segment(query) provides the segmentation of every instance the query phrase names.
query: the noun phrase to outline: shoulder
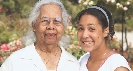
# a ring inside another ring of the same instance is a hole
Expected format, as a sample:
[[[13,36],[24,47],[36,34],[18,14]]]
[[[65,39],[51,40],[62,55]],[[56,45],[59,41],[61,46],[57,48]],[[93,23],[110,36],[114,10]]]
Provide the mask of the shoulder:
[[[30,50],[33,50],[33,46],[32,48],[33,45],[29,45],[31,46],[27,46],[23,48],[12,53],[6,60],[7,61],[14,61],[20,58],[30,57],[28,56],[30,56],[29,52],[29,50],[31,54],[33,52]]]
[[[14,52],[9,56],[11,57],[15,57],[25,55],[29,54],[29,50],[31,52],[32,49],[33,51],[33,46],[35,45],[30,45],[28,46],[27,46],[21,49]]]
[[[129,71],[129,69],[128,69],[124,67],[119,67],[114,70],[116,71]],[[130,71],[131,71],[132,70],[130,70]]]
[[[80,57],[79,62],[81,66],[84,62],[87,62],[90,55],[90,53],[88,52],[86,53]]]
[[[59,64],[62,65],[67,64],[68,64],[67,69],[67,71],[72,71],[73,68],[73,71],[79,71],[80,66],[78,61],[77,58],[63,48],[61,46],[62,51]],[[62,63],[63,63],[64,64],[62,64]]]
[[[22,63],[21,59],[25,57],[29,57],[28,53],[29,55],[29,50],[32,49],[31,46],[26,46],[28,47],[23,48],[12,53],[5,61],[2,65],[1,67],[2,71],[11,71],[14,67],[18,66],[20,66],[18,65]]]
[[[121,63],[126,64],[127,64],[127,61],[122,55],[118,54],[113,54],[107,59],[110,61],[116,63],[114,64],[119,63],[123,62]]]
[[[124,67],[130,70],[130,68],[127,61],[122,55],[118,54],[112,54],[105,62],[105,64],[109,64],[112,68],[114,70],[119,67]]]
[[[67,51],[62,47],[61,46],[62,53],[61,54],[61,58],[62,58],[75,63],[75,62],[79,64],[79,63],[76,57]]]
[[[62,56],[64,56],[68,59],[70,59],[74,61],[77,61],[77,58],[67,51],[63,48],[61,48],[62,50]]]

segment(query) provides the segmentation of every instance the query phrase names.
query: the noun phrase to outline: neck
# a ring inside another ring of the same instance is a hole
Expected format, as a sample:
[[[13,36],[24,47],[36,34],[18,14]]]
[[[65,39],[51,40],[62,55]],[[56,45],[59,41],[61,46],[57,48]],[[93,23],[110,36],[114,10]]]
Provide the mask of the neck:
[[[96,60],[101,60],[105,58],[109,51],[110,51],[108,47],[106,46],[107,47],[102,47],[95,50],[91,52],[90,53],[90,58],[88,59],[93,60],[95,61]]]
[[[36,43],[35,44],[36,49],[42,52],[50,53],[55,51],[55,50],[59,48],[58,45],[47,45]]]

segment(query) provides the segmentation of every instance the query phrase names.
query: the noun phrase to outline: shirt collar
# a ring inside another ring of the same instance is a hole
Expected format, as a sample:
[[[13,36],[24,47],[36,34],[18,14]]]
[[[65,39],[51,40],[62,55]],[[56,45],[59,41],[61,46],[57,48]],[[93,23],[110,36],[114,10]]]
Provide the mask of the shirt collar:
[[[20,53],[21,55],[19,55],[19,57],[24,59],[29,59],[29,60],[38,60],[38,57],[40,59],[40,57],[35,48],[34,44],[27,46],[25,48],[23,48],[23,50],[20,51],[24,51],[24,52],[22,52],[22,54]],[[61,56],[61,58],[69,61],[75,61],[74,57],[62,47],[60,47],[62,51]],[[24,53],[25,52],[25,53]]]

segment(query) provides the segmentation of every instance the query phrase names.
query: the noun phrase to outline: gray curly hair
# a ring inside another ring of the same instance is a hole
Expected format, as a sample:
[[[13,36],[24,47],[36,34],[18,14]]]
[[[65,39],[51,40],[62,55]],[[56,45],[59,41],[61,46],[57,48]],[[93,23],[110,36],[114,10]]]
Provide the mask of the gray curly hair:
[[[69,17],[69,16],[64,6],[61,2],[60,0],[40,0],[37,2],[36,3],[34,7],[29,16],[29,24],[31,27],[32,28],[32,25],[35,24],[36,21],[40,13],[40,10],[41,6],[45,5],[46,4],[52,3],[57,5],[60,6],[60,7],[62,11],[63,25],[64,23],[65,28],[66,28],[68,23]],[[36,40],[36,37],[34,31],[33,33],[33,29],[29,29],[31,30],[29,31],[28,31],[27,35],[23,37],[23,41],[25,45],[25,46],[33,44]],[[61,46],[65,47],[67,44],[68,46],[68,44],[70,40],[69,36],[64,36],[64,34],[59,42],[59,46]]]

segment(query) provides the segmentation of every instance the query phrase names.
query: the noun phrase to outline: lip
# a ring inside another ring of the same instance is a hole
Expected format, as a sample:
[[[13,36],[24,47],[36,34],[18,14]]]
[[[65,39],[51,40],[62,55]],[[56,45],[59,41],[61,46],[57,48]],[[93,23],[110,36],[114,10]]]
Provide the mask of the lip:
[[[56,38],[54,37],[58,34],[52,33],[47,33],[44,35],[48,38]]]
[[[95,43],[94,42],[93,40],[88,40],[90,41],[81,41],[83,46],[91,46]]]

